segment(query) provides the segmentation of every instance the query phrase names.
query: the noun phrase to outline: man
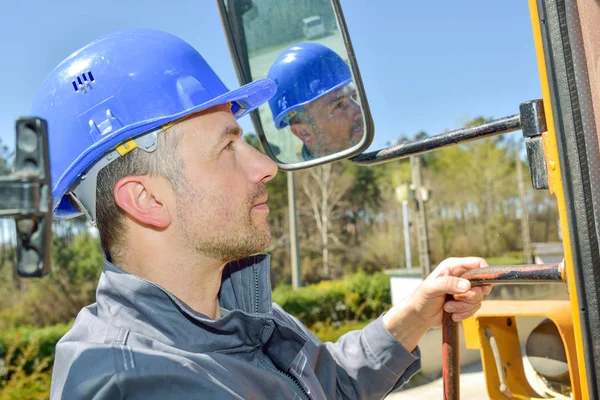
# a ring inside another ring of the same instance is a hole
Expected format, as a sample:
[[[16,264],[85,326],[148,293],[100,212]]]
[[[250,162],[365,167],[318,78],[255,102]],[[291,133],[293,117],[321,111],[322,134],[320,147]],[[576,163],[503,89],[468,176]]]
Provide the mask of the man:
[[[350,69],[344,60],[336,53],[324,45],[313,43],[301,43],[285,49],[271,67],[267,76],[277,84],[277,93],[268,101],[276,128],[281,129],[289,125],[291,132],[303,142],[302,159],[307,160],[339,152],[358,144],[364,135],[364,127],[362,111],[356,99],[356,90],[353,83]]]
[[[171,399],[379,398],[403,385],[419,368],[417,342],[427,329],[440,324],[445,293],[455,294],[457,299],[444,305],[459,321],[475,313],[486,289],[471,288],[468,281],[454,277],[486,263],[480,258],[452,259],[443,262],[403,305],[395,307],[360,331],[350,332],[335,343],[322,344],[300,322],[270,302],[269,257],[254,254],[264,249],[270,239],[266,184],[278,171],[271,160],[243,141],[236,118],[254,109],[275,93],[274,83],[265,79],[229,92],[199,54],[185,42],[169,34],[151,30],[131,30],[106,36],[75,52],[48,76],[34,102],[33,113],[49,120],[53,193],[56,218],[69,218],[83,211],[98,227],[106,260],[98,286],[96,303],[81,310],[72,328],[57,345],[51,393],[52,399],[112,398]]]

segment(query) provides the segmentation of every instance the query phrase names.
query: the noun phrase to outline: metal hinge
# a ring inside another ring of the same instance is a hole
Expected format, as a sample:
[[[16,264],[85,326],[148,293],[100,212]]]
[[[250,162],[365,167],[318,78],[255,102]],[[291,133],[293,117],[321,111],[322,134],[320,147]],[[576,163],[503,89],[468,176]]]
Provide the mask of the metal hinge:
[[[535,189],[548,189],[548,173],[545,156],[543,151],[542,134],[547,131],[545,115],[542,100],[533,100],[520,104],[520,117],[523,135],[526,139],[526,145],[527,157],[531,175],[532,184]]]

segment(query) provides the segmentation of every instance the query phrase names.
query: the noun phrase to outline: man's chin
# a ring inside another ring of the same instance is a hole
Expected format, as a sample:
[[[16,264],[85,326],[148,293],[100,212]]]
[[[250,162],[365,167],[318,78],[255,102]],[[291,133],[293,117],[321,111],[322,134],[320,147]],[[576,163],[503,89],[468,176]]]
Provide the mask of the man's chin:
[[[264,238],[264,242],[260,243],[256,237],[251,241],[254,243],[246,242],[246,246],[240,247],[233,249],[228,253],[223,261],[226,262],[230,262],[246,258],[259,253],[264,253],[268,247],[270,243],[270,234],[268,238]]]

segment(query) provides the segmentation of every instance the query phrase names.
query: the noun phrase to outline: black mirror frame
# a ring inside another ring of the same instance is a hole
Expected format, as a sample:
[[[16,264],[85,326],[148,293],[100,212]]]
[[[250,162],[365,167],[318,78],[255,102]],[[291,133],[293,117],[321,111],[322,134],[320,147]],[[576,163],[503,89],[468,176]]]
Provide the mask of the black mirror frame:
[[[257,110],[253,111],[250,116],[264,152],[275,161],[280,169],[286,171],[293,171],[312,167],[354,157],[364,152],[371,144],[374,137],[374,125],[356,58],[343,14],[341,5],[339,0],[331,0],[337,23],[348,54],[348,59],[355,86],[361,102],[364,120],[365,134],[361,141],[352,148],[314,160],[288,164],[280,163],[270,150]],[[217,5],[231,56],[240,85],[248,84],[251,80],[249,64],[242,62],[248,58],[242,56],[246,54],[244,41],[237,41],[234,31],[239,29],[238,35],[244,35],[243,26],[232,24],[228,13],[228,9],[225,3],[233,3],[233,0],[216,0]]]

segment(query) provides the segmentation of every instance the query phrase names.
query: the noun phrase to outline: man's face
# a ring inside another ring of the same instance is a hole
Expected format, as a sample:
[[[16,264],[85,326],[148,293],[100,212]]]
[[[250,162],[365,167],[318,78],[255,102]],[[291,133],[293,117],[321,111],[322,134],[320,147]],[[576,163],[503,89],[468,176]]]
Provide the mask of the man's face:
[[[187,183],[176,189],[176,219],[184,241],[201,254],[224,262],[239,259],[265,249],[270,241],[270,232],[267,220],[269,210],[266,204],[267,196],[265,183],[274,177],[277,171],[276,165],[267,157],[246,143],[241,137],[241,129],[227,106],[218,106],[178,123],[181,134],[180,151],[185,168],[184,175]]]
[[[356,99],[356,91],[353,84],[349,84],[312,102],[305,107],[300,119],[301,123],[291,125],[292,132],[302,140],[310,152],[316,156],[326,155],[338,152],[356,145],[361,139],[364,133],[364,128],[361,108]]]

